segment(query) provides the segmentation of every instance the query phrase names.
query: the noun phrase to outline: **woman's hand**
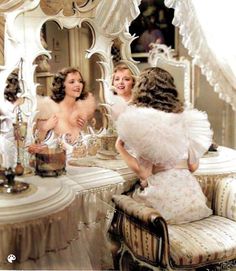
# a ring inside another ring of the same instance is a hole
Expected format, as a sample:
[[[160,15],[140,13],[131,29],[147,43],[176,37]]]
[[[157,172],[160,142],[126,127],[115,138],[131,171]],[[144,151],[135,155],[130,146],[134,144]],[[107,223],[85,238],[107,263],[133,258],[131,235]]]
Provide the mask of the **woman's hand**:
[[[118,137],[116,141],[115,146],[118,152],[120,152],[120,150],[124,149],[124,142]]]
[[[50,131],[48,130],[54,129],[58,122],[58,117],[55,115],[53,115],[53,116],[49,118],[45,124],[45,128],[47,128],[44,130]]]
[[[29,144],[28,151],[31,155],[32,154],[41,153],[47,150],[48,148],[48,146],[44,144],[31,144],[30,146]]]
[[[82,118],[80,116],[76,121],[78,128],[83,129],[84,125],[85,127],[86,122],[87,121]]]
[[[54,129],[58,122],[58,117],[55,115],[54,115],[49,118],[50,119],[44,120],[38,120],[37,126],[38,130],[43,132],[47,132],[52,129]]]
[[[196,163],[188,163],[188,168],[191,173],[195,172],[198,168],[199,167],[199,163],[198,162]]]
[[[140,185],[142,190],[148,186],[148,183],[146,179],[142,180],[144,179],[140,179]]]

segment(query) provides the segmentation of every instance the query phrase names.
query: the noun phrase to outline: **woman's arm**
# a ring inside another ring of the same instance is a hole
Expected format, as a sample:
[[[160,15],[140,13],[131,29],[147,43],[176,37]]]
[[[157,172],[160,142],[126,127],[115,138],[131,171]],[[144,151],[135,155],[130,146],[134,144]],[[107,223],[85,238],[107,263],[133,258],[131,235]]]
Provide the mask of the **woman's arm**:
[[[194,163],[190,163],[188,160],[188,168],[190,172],[194,172],[198,169],[199,165],[199,162]]]
[[[115,145],[117,150],[120,154],[122,158],[126,163],[130,169],[131,169],[137,174],[140,179],[144,180],[149,176],[150,176],[152,171],[152,167],[146,167],[142,166],[136,158],[131,155],[127,151],[124,147],[124,142],[119,138],[118,138]]]
[[[39,142],[41,142],[45,139],[48,132],[50,130],[55,128],[58,122],[58,119],[56,115],[54,115],[47,120],[39,120],[37,121],[37,125],[36,129],[38,130],[38,138]]]

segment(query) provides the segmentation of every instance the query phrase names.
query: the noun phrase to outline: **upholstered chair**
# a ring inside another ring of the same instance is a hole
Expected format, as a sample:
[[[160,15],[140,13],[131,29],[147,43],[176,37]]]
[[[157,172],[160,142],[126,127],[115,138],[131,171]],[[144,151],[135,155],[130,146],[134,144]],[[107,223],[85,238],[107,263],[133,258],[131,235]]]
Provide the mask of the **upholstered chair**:
[[[173,225],[168,225],[159,213],[155,210],[135,201],[129,195],[116,195],[112,197],[116,208],[110,230],[111,239],[116,240],[116,245],[113,250],[115,268],[122,270],[200,270],[223,270],[222,265],[230,262],[233,266],[236,262],[236,176],[231,175],[220,180],[210,181],[200,180],[201,186],[208,200],[209,207],[213,208],[213,215],[204,219],[185,224]],[[202,269],[207,266],[210,269]]]

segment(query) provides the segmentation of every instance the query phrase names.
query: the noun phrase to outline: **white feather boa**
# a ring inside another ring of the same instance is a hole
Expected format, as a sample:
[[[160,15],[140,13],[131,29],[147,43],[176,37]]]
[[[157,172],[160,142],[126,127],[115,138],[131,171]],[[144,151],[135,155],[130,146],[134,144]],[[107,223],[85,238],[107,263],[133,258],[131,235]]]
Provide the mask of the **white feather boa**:
[[[38,95],[37,98],[37,110],[38,112],[36,118],[39,119],[43,119],[45,120],[56,114],[60,111],[59,103],[57,103],[47,96],[42,96]],[[75,109],[78,109],[82,117],[89,119],[92,117],[96,108],[96,102],[94,97],[90,92],[85,100],[79,100],[76,102],[77,108]]]
[[[195,110],[187,110],[180,114],[168,113],[150,108],[128,106],[127,110],[121,114],[117,121],[117,131],[119,136],[125,143],[131,151],[135,152],[137,156],[150,161],[154,164],[160,163],[164,164],[173,165],[183,158],[190,147],[192,154],[195,158],[200,158],[208,148],[211,143],[212,134],[206,114],[194,109]]]
[[[37,98],[37,110],[38,112],[36,116],[37,119],[42,119],[44,120],[49,118],[53,115],[57,113],[59,111],[59,107],[57,103],[53,101],[50,97],[46,96],[42,96],[38,95]]]

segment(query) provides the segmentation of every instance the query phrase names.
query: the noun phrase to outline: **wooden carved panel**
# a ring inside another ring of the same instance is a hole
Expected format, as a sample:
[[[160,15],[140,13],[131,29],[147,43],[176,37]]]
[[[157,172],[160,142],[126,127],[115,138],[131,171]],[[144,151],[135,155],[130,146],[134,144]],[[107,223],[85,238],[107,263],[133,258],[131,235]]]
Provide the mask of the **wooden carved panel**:
[[[41,8],[45,14],[50,15],[56,15],[59,11],[63,10],[63,15],[66,16],[72,16],[74,13],[74,9],[75,5],[79,7],[79,6],[83,6],[87,4],[90,1],[88,0],[41,0],[40,3]]]

